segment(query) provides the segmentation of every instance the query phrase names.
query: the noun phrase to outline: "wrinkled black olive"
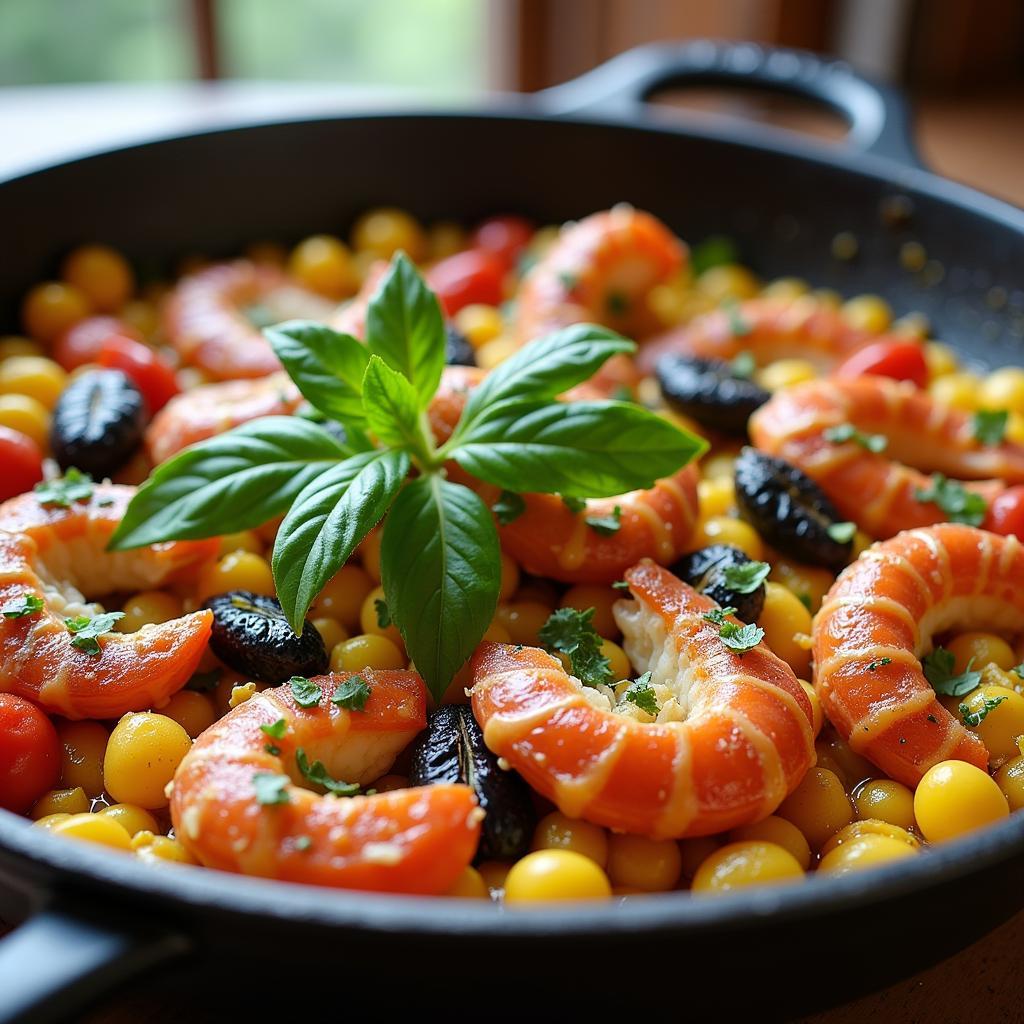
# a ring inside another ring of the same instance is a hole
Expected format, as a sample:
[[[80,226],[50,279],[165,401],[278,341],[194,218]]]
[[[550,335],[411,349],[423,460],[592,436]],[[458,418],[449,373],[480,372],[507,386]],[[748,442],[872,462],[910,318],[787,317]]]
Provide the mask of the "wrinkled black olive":
[[[209,598],[203,606],[213,611],[214,619],[210,641],[211,650],[225,664],[251,679],[278,685],[294,675],[310,677],[326,672],[329,664],[328,653],[322,638],[314,626],[307,620],[301,635],[296,635],[289,625],[280,603],[274,598],[241,590],[237,590]]]
[[[446,364],[453,365],[476,366],[477,364],[474,350],[467,337],[449,322],[446,326]]]
[[[86,372],[71,382],[61,394],[53,411],[50,435],[51,448],[55,459],[64,470],[74,466],[98,479],[110,476],[127,463],[139,447],[147,418],[146,406],[140,391],[125,374],[118,370],[103,369]]]
[[[703,425],[734,436],[746,437],[748,419],[755,410],[769,399],[770,394],[751,380],[735,375],[729,362],[672,353],[664,356],[657,363],[656,374],[665,399],[673,407]]]
[[[735,463],[735,485],[737,502],[741,515],[752,524],[764,540],[775,549],[800,561],[840,571],[849,561],[852,553],[852,539],[842,542],[830,535],[829,529],[842,519],[828,498],[816,483],[800,470],[784,460],[748,447],[742,450]]]
[[[753,561],[748,555],[738,549],[726,544],[716,544],[701,549],[684,556],[670,567],[674,574],[723,607],[735,607],[737,618],[746,623],[754,622],[762,611],[766,590],[763,581],[751,593],[743,593],[728,586],[726,582],[725,571],[729,566],[740,566]]]
[[[429,715],[427,728],[414,745],[409,780],[415,786],[443,783],[465,783],[473,788],[480,806],[485,812],[478,852],[478,859],[516,859],[528,853],[536,821],[536,815],[529,788],[522,778],[513,771],[500,769],[497,758],[484,744],[483,735],[470,705],[441,705]]]

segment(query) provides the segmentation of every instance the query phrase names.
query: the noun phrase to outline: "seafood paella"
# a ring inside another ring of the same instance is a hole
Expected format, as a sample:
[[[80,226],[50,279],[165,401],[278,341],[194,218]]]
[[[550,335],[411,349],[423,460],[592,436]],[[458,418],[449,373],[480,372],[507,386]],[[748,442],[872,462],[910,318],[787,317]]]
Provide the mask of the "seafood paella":
[[[795,278],[760,280],[725,236],[685,242],[655,216],[624,204],[560,226],[497,215],[473,226],[422,223],[398,208],[367,211],[347,237],[313,236],[290,248],[264,241],[225,263],[189,255],[168,280],[141,280],[123,255],[103,244],[81,245],[22,301],[23,335],[0,338],[0,806],[65,840],[100,844],[161,870],[211,869],[327,887],[520,903],[641,898],[681,889],[699,898],[756,885],[801,884],[914,858],[1024,808],[1024,368],[966,368],[920,316],[873,295],[844,297]]]

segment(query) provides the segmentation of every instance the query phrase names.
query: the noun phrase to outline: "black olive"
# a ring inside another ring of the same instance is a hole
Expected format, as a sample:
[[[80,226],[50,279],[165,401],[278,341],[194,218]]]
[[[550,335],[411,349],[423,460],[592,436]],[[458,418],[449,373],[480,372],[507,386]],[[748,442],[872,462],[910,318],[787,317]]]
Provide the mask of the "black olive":
[[[836,540],[829,530],[842,520],[832,503],[816,483],[799,469],[784,460],[748,447],[742,450],[735,463],[735,485],[737,502],[741,515],[752,524],[767,543],[779,551],[805,563],[821,565],[838,572],[849,562],[852,552],[852,538],[845,541]]]
[[[746,437],[748,419],[755,410],[769,399],[769,393],[750,380],[736,374],[729,362],[673,353],[663,356],[657,363],[656,374],[665,399],[673,407],[703,425],[734,436]]]
[[[529,787],[517,773],[500,768],[496,757],[485,745],[482,732],[469,705],[441,705],[429,715],[427,727],[414,746],[409,779],[416,786],[443,783],[465,783],[473,788],[480,806],[485,812],[478,852],[479,859],[516,859],[528,853],[536,821],[536,815]]]
[[[685,556],[671,566],[671,572],[723,607],[735,607],[737,618],[746,623],[754,622],[762,611],[766,590],[762,581],[751,592],[745,593],[728,585],[726,570],[730,567],[746,565],[753,561],[748,555],[738,549],[726,544],[716,544],[701,549]]]
[[[75,467],[98,479],[112,475],[128,461],[139,447],[147,418],[146,406],[140,391],[125,374],[118,370],[103,369],[86,372],[71,382],[61,394],[53,411],[50,435],[50,443],[54,458],[63,469]]]
[[[446,326],[446,364],[453,365],[476,366],[477,364],[474,350],[467,337],[449,322]]]
[[[329,665],[328,653],[322,638],[314,626],[307,620],[300,636],[294,633],[286,618],[280,603],[274,598],[241,590],[237,590],[209,598],[203,606],[213,611],[214,619],[210,641],[212,652],[225,664],[251,679],[274,684],[282,683],[294,675],[310,677],[326,672]]]

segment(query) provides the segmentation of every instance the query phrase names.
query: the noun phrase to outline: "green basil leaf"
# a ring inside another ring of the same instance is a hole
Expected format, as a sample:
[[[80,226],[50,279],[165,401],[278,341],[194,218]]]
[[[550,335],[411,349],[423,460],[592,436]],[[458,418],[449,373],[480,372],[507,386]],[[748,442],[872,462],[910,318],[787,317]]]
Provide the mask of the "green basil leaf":
[[[496,529],[489,509],[473,491],[432,474],[415,479],[399,493],[384,525],[381,555],[382,580],[390,615],[403,636],[409,654],[435,698],[439,701],[455,674],[476,647],[493,618],[501,583],[500,552]]]
[[[368,349],[353,336],[337,332],[324,325],[308,321],[295,320],[275,325],[264,330],[264,335],[303,396],[315,407],[330,418],[358,426],[363,426],[362,381],[370,355]]]
[[[706,449],[706,442],[675,427],[666,420],[635,404],[606,402],[545,403],[508,401],[486,413],[450,455],[462,468],[482,480],[515,492],[557,492],[569,496],[603,497],[652,486],[657,479],[670,476]]]
[[[589,378],[614,354],[635,352],[635,344],[606,328],[591,324],[577,324],[546,336],[526,345],[492,370],[471,394],[460,422],[456,438],[466,431],[485,409],[512,398],[533,400],[551,399]]]
[[[420,409],[417,394],[413,387],[403,375],[390,367],[379,357],[375,355],[370,359],[363,382],[363,402],[368,426],[381,442],[388,445],[418,447],[423,435],[420,418]]]
[[[392,261],[391,266],[368,305],[366,324],[366,339],[370,352],[378,356],[393,369],[403,374],[418,396],[418,408],[425,408],[437,389],[445,362],[446,338],[442,313],[437,299],[404,253],[399,252]]]
[[[313,479],[351,454],[322,428],[301,418],[280,416],[258,419],[189,447],[157,467],[136,494],[108,545],[110,550],[123,550],[168,540],[204,538],[256,527],[285,511],[302,489]]]
[[[293,629],[301,633],[306,612],[325,584],[346,561],[360,541],[383,516],[409,470],[409,458],[405,452],[376,451],[357,455],[330,468],[314,479],[297,495],[278,532],[271,560],[278,598]]]

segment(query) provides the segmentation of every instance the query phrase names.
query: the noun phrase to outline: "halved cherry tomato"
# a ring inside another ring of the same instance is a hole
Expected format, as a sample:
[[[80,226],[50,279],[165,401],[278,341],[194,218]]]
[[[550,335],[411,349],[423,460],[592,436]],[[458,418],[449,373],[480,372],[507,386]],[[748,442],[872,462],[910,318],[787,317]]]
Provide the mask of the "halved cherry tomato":
[[[59,337],[53,348],[53,357],[65,370],[69,372],[84,364],[96,361],[100,349],[106,340],[114,334],[141,341],[141,334],[132,326],[114,317],[108,316],[92,316],[76,324]]]
[[[513,268],[534,234],[533,225],[524,218],[516,216],[498,216],[483,221],[472,234],[472,247],[489,252],[501,259],[507,269]]]
[[[38,446],[33,440],[21,432],[4,426],[0,426],[0,466],[4,467],[0,479],[0,502],[29,490],[42,479],[42,455]]]
[[[473,304],[499,305],[505,299],[502,284],[506,269],[505,264],[499,257],[482,250],[467,250],[440,261],[427,272],[427,282],[437,295],[445,314],[450,317],[466,306]]]
[[[983,528],[992,532],[1006,536],[1015,534],[1019,540],[1024,540],[1024,486],[1015,486],[1009,488],[991,501]]]
[[[869,375],[885,376],[893,379],[911,381],[919,388],[925,387],[928,379],[928,371],[921,345],[915,342],[893,341],[880,341],[868,345],[849,356],[835,371],[836,376],[848,378]]]
[[[45,713],[33,704],[16,695],[0,692],[0,807],[19,813],[25,812],[46,792],[55,786],[60,776],[62,747],[55,728]]]
[[[131,338],[115,335],[106,340],[98,353],[97,360],[101,366],[122,370],[140,390],[151,414],[155,414],[173,397],[179,392],[173,369],[148,346]]]

